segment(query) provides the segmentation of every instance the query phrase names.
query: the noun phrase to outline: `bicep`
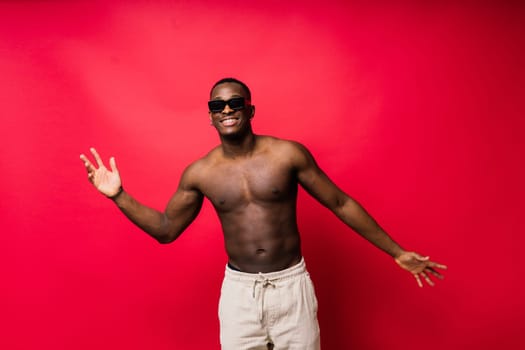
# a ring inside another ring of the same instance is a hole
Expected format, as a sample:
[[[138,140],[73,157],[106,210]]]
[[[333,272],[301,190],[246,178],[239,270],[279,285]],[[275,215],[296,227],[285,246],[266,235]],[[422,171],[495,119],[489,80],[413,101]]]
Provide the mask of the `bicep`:
[[[200,211],[203,203],[203,195],[194,184],[194,179],[192,179],[191,174],[186,171],[182,177],[176,192],[169,201],[165,211],[165,215],[171,230],[178,231],[182,231],[193,221]]]
[[[171,219],[183,216],[193,215],[198,213],[202,205],[203,197],[201,193],[195,190],[191,190],[178,188],[177,190],[170,200],[166,208],[165,213],[167,217]]]
[[[315,160],[308,150],[302,146],[299,146],[295,157],[295,163],[297,174],[298,182],[305,190],[322,204],[331,210],[335,210],[345,204],[349,197],[320,169]]]

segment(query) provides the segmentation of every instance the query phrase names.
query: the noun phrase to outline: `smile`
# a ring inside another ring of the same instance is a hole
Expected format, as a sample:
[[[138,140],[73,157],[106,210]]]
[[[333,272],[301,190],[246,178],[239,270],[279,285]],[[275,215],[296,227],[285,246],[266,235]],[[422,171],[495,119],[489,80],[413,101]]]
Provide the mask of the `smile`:
[[[232,117],[227,117],[229,118],[225,118],[221,120],[220,119],[220,123],[224,126],[232,126],[236,124],[239,119],[240,118]]]

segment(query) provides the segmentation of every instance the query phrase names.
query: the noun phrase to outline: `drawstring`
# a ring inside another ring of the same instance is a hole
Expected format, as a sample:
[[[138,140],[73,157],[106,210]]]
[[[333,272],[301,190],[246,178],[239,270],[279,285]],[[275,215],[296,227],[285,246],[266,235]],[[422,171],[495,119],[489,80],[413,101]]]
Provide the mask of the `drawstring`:
[[[253,297],[255,300],[255,293],[256,287],[260,282],[262,287],[260,299],[261,301],[261,306],[259,312],[259,319],[262,323],[263,318],[264,302],[264,295],[265,291],[268,286],[271,286],[275,288],[275,284],[261,273],[259,271],[259,278],[254,281],[253,288]]]

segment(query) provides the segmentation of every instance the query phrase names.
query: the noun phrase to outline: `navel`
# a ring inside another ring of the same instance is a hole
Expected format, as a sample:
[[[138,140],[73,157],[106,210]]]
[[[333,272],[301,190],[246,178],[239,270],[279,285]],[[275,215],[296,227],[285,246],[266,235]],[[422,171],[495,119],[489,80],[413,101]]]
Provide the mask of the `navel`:
[[[258,255],[262,255],[266,253],[266,251],[267,250],[260,248],[256,250],[256,254]]]

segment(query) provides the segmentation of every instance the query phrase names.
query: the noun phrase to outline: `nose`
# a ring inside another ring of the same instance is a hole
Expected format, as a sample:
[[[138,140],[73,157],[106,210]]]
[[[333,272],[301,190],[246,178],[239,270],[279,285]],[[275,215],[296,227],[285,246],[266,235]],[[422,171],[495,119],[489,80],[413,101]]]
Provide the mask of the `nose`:
[[[222,112],[224,114],[228,114],[235,111],[232,109],[231,108],[227,103]]]

